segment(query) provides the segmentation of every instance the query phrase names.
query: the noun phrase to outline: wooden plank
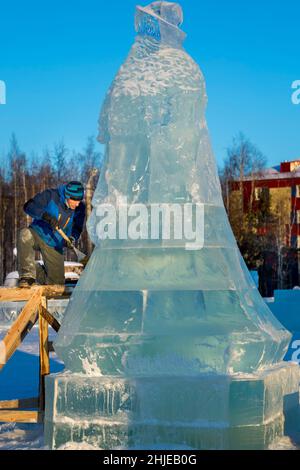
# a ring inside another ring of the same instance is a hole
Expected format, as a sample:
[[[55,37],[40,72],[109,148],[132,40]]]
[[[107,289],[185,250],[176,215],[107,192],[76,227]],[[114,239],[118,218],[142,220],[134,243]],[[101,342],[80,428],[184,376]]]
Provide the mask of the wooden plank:
[[[3,343],[5,350],[6,357],[1,361],[5,364],[10,358],[26,336],[36,322],[38,317],[38,307],[41,301],[41,293],[40,289],[32,291],[32,295],[13,324],[3,340]]]
[[[9,422],[30,423],[39,423],[43,421],[43,414],[38,411],[4,410],[0,410],[0,422]]]
[[[45,376],[50,374],[50,366],[48,344],[48,324],[47,320],[43,317],[42,313],[45,309],[47,312],[47,301],[46,297],[42,296],[41,301],[39,307],[39,331],[40,365],[40,369],[39,392],[39,409],[44,411],[45,405]]]
[[[35,398],[28,398],[12,400],[0,401],[0,410],[19,409],[29,409],[33,408],[33,409],[38,407],[38,399],[37,397]]]
[[[36,290],[41,288],[41,286],[34,286],[36,287],[26,288],[0,288],[0,302],[3,301],[17,301],[15,302],[22,301],[28,301],[32,295],[33,294],[33,290]]]
[[[47,285],[41,286],[37,285],[30,288],[10,288],[0,287],[0,301],[26,301],[30,299],[34,291],[39,290],[48,298],[59,298],[63,296],[70,297],[70,294],[67,293],[65,286],[61,285]]]
[[[48,310],[43,306],[41,306],[40,310],[40,314],[55,331],[58,332],[60,328],[60,324]]]
[[[62,296],[66,297],[70,297],[70,296],[69,292],[68,294],[64,285],[44,285],[46,286],[42,286],[43,291],[43,295],[48,299],[55,298],[61,298]]]
[[[41,370],[42,375],[46,375],[50,373],[49,351],[48,350],[48,323],[42,315],[41,313],[43,310],[47,310],[47,299],[43,296],[40,303],[39,308],[39,328],[40,348]]]

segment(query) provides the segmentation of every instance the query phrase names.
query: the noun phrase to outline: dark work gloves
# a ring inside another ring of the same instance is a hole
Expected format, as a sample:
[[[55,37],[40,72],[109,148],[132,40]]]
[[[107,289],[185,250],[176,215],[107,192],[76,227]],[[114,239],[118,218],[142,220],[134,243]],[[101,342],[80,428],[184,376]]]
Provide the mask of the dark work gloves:
[[[59,223],[57,219],[53,216],[46,212],[42,214],[42,219],[50,225],[53,230],[56,230],[57,227],[59,227]]]
[[[70,248],[70,249],[74,247],[76,241],[74,237],[70,236],[69,238],[69,242],[66,242],[68,248]]]

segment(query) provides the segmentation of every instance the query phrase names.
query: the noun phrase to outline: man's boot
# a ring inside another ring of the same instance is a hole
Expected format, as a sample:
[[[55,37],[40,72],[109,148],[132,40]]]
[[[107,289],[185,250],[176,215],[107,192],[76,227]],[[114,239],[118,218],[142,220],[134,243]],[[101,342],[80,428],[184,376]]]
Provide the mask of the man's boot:
[[[32,278],[27,278],[21,277],[18,283],[18,287],[21,288],[29,288],[33,286],[37,285],[36,280]]]

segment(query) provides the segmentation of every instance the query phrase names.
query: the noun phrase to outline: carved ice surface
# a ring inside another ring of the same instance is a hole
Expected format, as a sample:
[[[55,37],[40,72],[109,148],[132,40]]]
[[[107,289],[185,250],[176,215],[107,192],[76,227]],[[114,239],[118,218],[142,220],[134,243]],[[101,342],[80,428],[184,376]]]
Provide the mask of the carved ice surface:
[[[55,349],[66,365],[68,372],[48,379],[47,432],[49,444],[55,447],[69,441],[86,439],[103,447],[155,445],[167,441],[170,445],[203,446],[207,448],[223,448],[242,445],[234,436],[240,433],[233,427],[248,424],[231,416],[233,402],[249,394],[248,419],[257,426],[242,439],[251,447],[251,433],[261,433],[256,445],[263,447],[283,432],[283,398],[287,393],[296,393],[298,368],[283,364],[277,372],[278,364],[284,356],[291,336],[275,318],[260,296],[240,254],[224,208],[215,160],[211,148],[205,118],[207,100],[204,78],[198,66],[183,48],[184,33],[179,28],[183,18],[181,6],[166,2],[155,2],[147,7],[137,7],[135,22],[137,36],[128,56],[111,85],[101,110],[99,140],[106,145],[105,161],[93,200],[93,212],[88,222],[89,233],[96,246],[91,258],[70,300]],[[161,240],[107,240],[99,242],[96,228],[99,221],[96,209],[102,204],[111,204],[118,210],[125,200],[132,204],[176,203],[182,206],[188,203],[205,204],[205,238],[203,250],[189,251],[171,241]],[[289,392],[280,385],[285,374],[291,378]],[[180,411],[172,396],[173,390],[180,399]],[[104,413],[104,399],[109,409],[113,405],[112,413]],[[240,378],[236,386],[230,386],[233,376]],[[106,387],[106,399],[101,391],[98,397],[97,388]],[[272,398],[265,404],[266,389]],[[87,397],[93,397],[90,409]],[[82,426],[82,416],[86,416],[86,423]]]

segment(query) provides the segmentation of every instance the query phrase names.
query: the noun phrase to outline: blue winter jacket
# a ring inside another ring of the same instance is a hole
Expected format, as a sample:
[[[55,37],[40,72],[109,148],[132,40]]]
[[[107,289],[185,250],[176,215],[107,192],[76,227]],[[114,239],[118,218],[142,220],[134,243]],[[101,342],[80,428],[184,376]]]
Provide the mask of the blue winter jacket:
[[[48,245],[54,248],[62,254],[65,241],[57,231],[52,229],[50,225],[42,219],[42,215],[46,212],[55,217],[59,222],[60,226],[66,234],[66,235],[74,237],[75,240],[78,240],[82,231],[85,217],[85,204],[81,201],[77,208],[73,210],[67,207],[65,193],[65,185],[62,185],[55,189],[48,189],[38,194],[33,198],[27,201],[24,206],[24,212],[34,219],[30,226],[43,240]]]

